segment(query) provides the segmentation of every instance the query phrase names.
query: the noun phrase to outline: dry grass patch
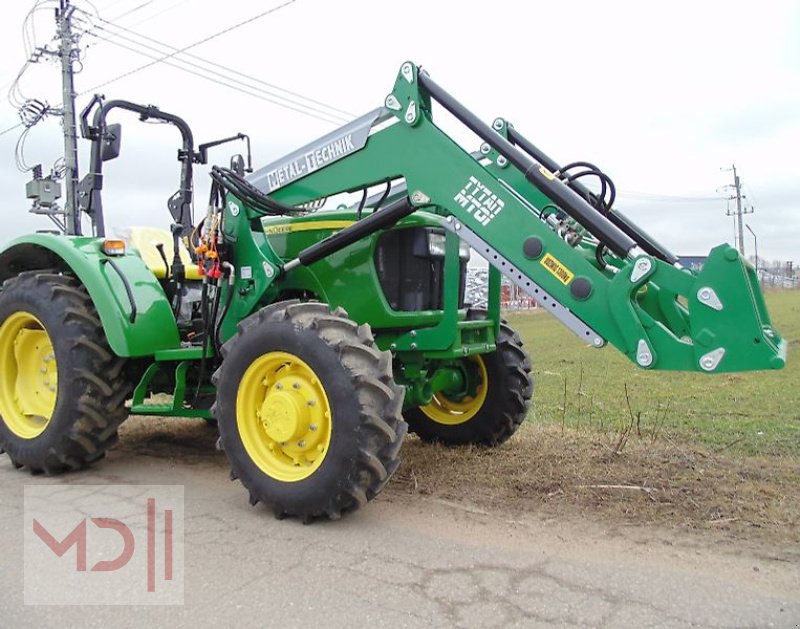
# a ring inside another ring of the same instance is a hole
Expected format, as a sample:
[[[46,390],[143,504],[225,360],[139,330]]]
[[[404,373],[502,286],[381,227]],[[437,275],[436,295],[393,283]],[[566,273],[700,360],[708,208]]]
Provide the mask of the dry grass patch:
[[[633,431],[620,450],[620,430],[600,432],[526,423],[509,442],[496,448],[452,448],[424,443],[414,436],[407,438],[401,452],[402,464],[385,489],[384,496],[413,500],[420,496],[457,502],[469,509],[475,507],[501,518],[516,519],[527,513],[550,519],[575,519],[613,527],[619,525],[652,525],[669,529],[717,535],[739,544],[767,549],[768,555],[800,562],[800,468],[795,457],[745,456],[730,449],[715,450],[662,434],[656,442]],[[169,459],[176,465],[196,464],[213,465],[224,475],[228,468],[223,454],[215,449],[217,431],[203,421],[133,417],[123,424],[114,456],[135,456],[146,466],[146,457]]]
[[[402,453],[403,462],[386,490],[391,493],[418,494],[467,503],[500,514],[534,512],[547,516],[576,516],[588,519],[602,518],[610,523],[652,524],[689,530],[714,530],[734,539],[770,543],[800,558],[800,472],[795,459],[775,457],[747,457],[709,450],[695,444],[677,444],[665,438],[656,442],[632,436],[622,451],[617,453],[618,433],[607,434],[525,424],[511,441],[497,448],[452,448],[426,444],[413,437],[406,440]]]

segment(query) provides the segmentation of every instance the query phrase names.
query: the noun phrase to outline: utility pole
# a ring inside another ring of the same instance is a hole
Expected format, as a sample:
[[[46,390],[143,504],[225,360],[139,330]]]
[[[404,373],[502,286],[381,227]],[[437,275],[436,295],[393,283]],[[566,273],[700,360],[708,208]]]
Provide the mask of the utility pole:
[[[735,165],[732,165],[731,169],[734,176],[734,184],[725,187],[734,188],[734,194],[728,198],[731,200],[736,199],[736,212],[727,211],[727,216],[736,216],[736,247],[743,258],[745,254],[744,242],[743,219],[743,214],[754,213],[752,206],[749,211],[745,208],[743,208],[742,201],[744,197],[741,192],[741,184],[740,179],[737,173]]]
[[[70,5],[70,0],[60,0],[60,5],[55,12],[60,42],[59,54],[61,62],[62,84],[62,122],[64,138],[65,180],[66,195],[65,200],[65,221],[67,234],[81,235],[80,215],[77,202],[78,170],[77,130],[76,125],[75,102],[75,94],[73,78],[73,62],[74,54],[77,50],[73,37],[71,21],[75,8]]]

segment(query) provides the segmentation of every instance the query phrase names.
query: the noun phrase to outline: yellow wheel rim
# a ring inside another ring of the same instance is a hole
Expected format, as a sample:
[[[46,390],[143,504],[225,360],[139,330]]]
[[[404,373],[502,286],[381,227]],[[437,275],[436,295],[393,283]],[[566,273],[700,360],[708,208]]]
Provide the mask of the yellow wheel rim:
[[[477,373],[479,381],[474,395],[467,395],[457,400],[449,398],[443,391],[435,393],[430,404],[420,407],[421,411],[428,417],[438,423],[446,425],[457,425],[465,423],[474,417],[484,405],[488,392],[488,376],[484,361],[480,356],[476,355],[467,360],[477,367]]]
[[[265,473],[278,481],[295,482],[308,478],[321,466],[329,447],[331,438],[331,408],[325,391],[315,372],[301,359],[287,352],[270,352],[255,360],[245,372],[239,386],[236,405],[238,430],[245,449],[251,460]]]
[[[24,439],[32,439],[43,433],[54,413],[57,398],[58,372],[52,341],[44,327],[36,317],[26,312],[19,311],[12,314],[0,325],[0,415],[8,428],[16,435]]]

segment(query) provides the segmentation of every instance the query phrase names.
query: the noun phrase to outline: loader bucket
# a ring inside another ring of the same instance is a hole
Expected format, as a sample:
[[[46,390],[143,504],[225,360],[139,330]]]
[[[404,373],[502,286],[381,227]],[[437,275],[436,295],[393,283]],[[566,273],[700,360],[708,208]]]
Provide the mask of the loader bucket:
[[[694,342],[695,360],[702,371],[718,373],[782,368],[786,362],[787,343],[772,325],[753,266],[742,257],[737,250],[728,245],[722,245],[713,249],[703,267],[696,277],[692,294],[689,301],[691,335]]]

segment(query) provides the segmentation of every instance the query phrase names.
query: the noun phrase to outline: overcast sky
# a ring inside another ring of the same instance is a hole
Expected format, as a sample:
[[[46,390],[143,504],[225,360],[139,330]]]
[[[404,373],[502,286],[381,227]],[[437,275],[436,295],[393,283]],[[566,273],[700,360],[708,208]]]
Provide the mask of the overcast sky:
[[[612,177],[621,193],[616,205],[680,255],[702,255],[719,242],[733,242],[733,220],[726,215],[732,173],[724,170],[735,163],[754,213],[745,219],[757,236],[760,257],[800,262],[800,3],[791,1],[725,2],[456,1],[387,3],[364,0],[296,0],[263,17],[191,49],[191,53],[294,93],[283,92],[215,67],[225,82],[245,81],[259,98],[186,72],[207,73],[205,62],[192,57],[185,66],[177,55],[167,60],[185,70],[159,63],[99,88],[106,96],[154,105],[188,119],[198,142],[242,132],[251,134],[256,168],[336,128],[330,118],[347,119],[381,105],[403,60],[410,59],[424,66],[438,82],[486,121],[502,115],[560,163],[582,159],[596,163]],[[125,31],[121,32],[99,18],[180,49],[285,2],[281,0],[213,2],[209,0],[96,0],[75,2],[95,18],[83,25],[83,70],[75,76],[80,108],[86,104],[94,87],[152,61],[121,45],[161,58],[170,51]],[[139,123],[132,114],[117,113],[114,119],[123,122],[123,154],[106,168],[106,212],[109,225],[170,224],[165,201],[177,187],[177,130]],[[0,242],[33,229],[49,227],[47,219],[30,215],[23,188],[30,175],[16,170],[14,150],[21,128],[0,136],[0,189],[4,193],[5,229]],[[4,48],[0,70],[0,132],[19,122],[17,112],[3,97],[26,58],[21,26],[33,0],[6,1],[0,31]],[[47,172],[63,149],[58,118],[48,118],[30,131],[23,155],[28,164],[43,163]],[[60,75],[54,62],[31,65],[18,84],[23,95],[61,105]],[[55,33],[51,2],[41,2],[28,32],[38,46],[45,46]],[[204,207],[209,183],[204,169],[199,169],[196,181],[198,208]],[[232,144],[211,154],[221,164],[238,148]],[[278,100],[326,121],[265,101]],[[753,237],[746,231],[747,255],[753,254]],[[87,147],[81,148],[81,168],[88,164]],[[478,146],[463,136],[470,151]]]

